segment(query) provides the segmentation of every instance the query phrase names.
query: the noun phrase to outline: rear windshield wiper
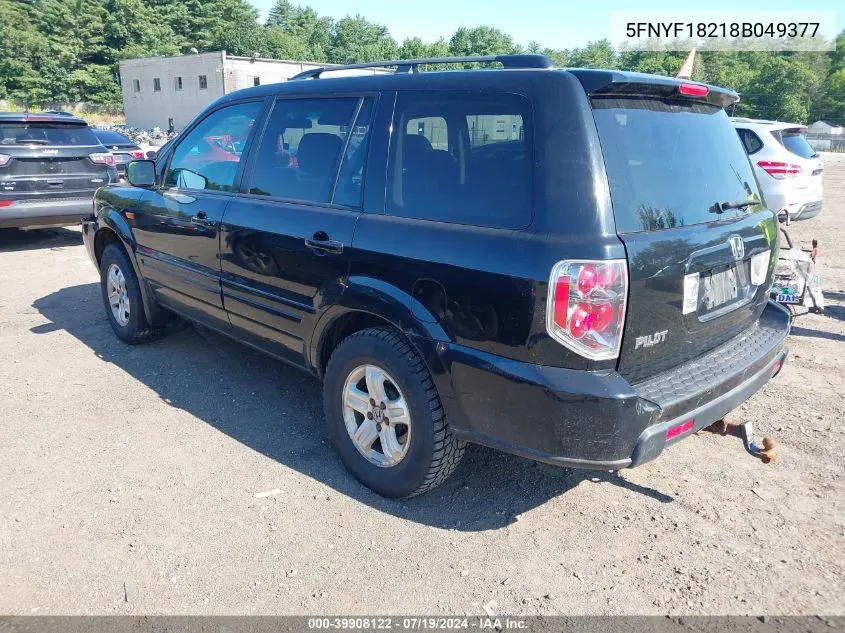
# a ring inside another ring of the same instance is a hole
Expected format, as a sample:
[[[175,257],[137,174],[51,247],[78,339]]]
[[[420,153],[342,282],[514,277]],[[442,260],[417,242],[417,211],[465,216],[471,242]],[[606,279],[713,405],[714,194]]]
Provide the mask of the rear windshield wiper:
[[[709,210],[708,212],[720,214],[727,210],[744,208],[761,203],[757,200],[753,200],[747,199],[745,200],[739,200],[731,202],[716,202]]]
[[[42,145],[46,145],[50,144],[50,141],[43,139],[27,139],[25,140],[17,141],[16,144],[21,145],[35,145],[33,144]]]

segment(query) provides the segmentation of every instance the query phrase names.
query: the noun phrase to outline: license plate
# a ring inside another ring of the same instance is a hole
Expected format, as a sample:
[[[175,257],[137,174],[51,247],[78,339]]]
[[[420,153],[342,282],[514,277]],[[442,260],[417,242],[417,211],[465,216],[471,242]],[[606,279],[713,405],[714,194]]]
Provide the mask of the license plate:
[[[797,295],[789,293],[778,293],[775,298],[776,303],[787,304],[797,304],[801,303],[801,298]]]
[[[702,298],[704,307],[707,312],[735,300],[739,297],[739,287],[736,269],[732,267],[727,270],[705,276],[702,279]]]

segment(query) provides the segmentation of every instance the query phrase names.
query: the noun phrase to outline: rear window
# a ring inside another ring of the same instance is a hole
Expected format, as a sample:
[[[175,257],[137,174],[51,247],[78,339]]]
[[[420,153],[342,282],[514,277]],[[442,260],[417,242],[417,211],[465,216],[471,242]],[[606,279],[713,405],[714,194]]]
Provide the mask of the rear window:
[[[62,123],[4,122],[0,124],[0,145],[22,145],[33,144],[57,146],[95,146],[100,144],[90,128],[84,125]]]
[[[716,203],[761,198],[747,155],[736,131],[721,108],[695,101],[625,98],[594,98],[592,104],[605,162],[618,233],[659,230],[740,216],[755,208],[730,209],[718,216],[711,211]]]
[[[104,144],[108,145],[123,144],[135,144],[126,137],[112,130],[97,130],[93,132],[97,138]]]
[[[804,158],[812,158],[816,156],[816,151],[810,145],[801,131],[797,130],[781,130],[772,133],[790,153]]]

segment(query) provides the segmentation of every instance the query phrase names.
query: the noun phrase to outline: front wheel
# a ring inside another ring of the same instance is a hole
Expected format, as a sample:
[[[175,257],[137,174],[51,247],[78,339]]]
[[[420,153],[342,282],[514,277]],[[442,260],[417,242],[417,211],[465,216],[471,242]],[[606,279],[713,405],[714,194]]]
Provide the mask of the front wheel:
[[[432,489],[447,479],[462,458],[465,444],[453,435],[446,421],[438,393],[427,367],[411,344],[395,330],[388,328],[372,328],[352,334],[335,349],[327,367],[324,385],[324,404],[329,433],[345,465],[362,483],[383,496],[397,498],[411,497]]]
[[[105,249],[101,258],[100,267],[102,296],[106,313],[113,331],[123,341],[132,345],[151,341],[161,335],[162,328],[151,326],[146,319],[139,281],[125,250],[116,244],[110,244]]]

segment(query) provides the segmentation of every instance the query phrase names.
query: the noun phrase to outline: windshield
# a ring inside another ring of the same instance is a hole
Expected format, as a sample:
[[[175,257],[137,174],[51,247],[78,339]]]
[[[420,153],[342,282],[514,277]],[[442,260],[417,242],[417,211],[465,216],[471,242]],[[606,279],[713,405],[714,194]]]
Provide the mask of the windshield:
[[[123,145],[128,144],[135,145],[132,141],[117,132],[109,130],[94,130],[95,136],[105,145]]]
[[[77,124],[34,122],[0,122],[0,145],[25,145],[32,144],[56,146],[97,146],[101,144],[88,126]]]
[[[748,158],[736,132],[722,109],[705,103],[688,100],[629,98],[593,98],[592,104],[607,172],[617,229],[621,233],[658,230],[736,217],[758,209],[761,198]],[[721,214],[714,213],[717,203],[738,203],[751,200],[755,205],[724,210]]]
[[[773,133],[787,150],[792,153],[803,158],[813,158],[817,156],[816,152],[810,145],[800,130],[789,130],[785,129]]]

